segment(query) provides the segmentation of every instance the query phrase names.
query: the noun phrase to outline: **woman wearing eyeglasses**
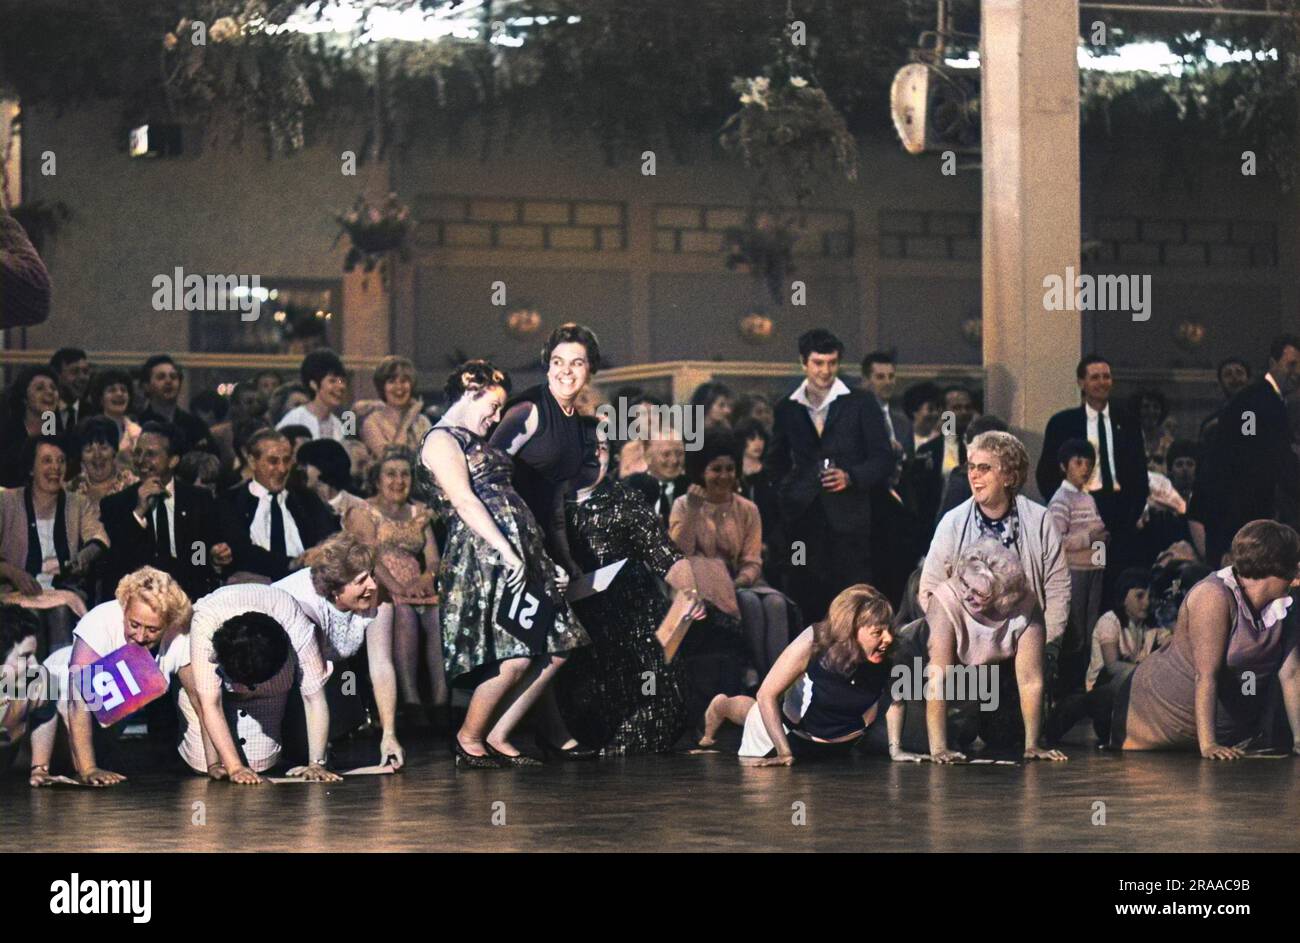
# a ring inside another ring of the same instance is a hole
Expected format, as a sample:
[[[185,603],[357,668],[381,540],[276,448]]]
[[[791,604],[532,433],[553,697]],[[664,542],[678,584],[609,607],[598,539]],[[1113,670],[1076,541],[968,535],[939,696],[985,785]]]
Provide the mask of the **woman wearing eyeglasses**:
[[[928,613],[930,601],[940,584],[953,575],[956,560],[967,547],[983,539],[992,539],[1017,553],[1031,592],[1043,614],[1050,670],[1068,621],[1071,590],[1069,571],[1059,536],[1045,507],[1019,494],[1029,473],[1029,456],[1023,444],[1011,433],[991,431],[979,435],[969,444],[967,472],[973,496],[942,516],[925,559],[918,591],[919,605]]]

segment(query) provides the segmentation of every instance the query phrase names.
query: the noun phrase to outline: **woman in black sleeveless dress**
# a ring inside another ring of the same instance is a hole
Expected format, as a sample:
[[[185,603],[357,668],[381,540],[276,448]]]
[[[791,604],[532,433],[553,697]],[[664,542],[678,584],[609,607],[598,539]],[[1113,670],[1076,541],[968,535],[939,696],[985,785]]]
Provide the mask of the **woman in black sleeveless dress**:
[[[569,548],[565,527],[565,495],[572,492],[588,449],[587,436],[575,405],[578,397],[600,365],[600,352],[597,337],[587,328],[570,322],[553,330],[542,352],[547,368],[547,383],[530,389],[511,400],[490,444],[514,457],[513,487],[532,511],[544,533],[547,551],[572,577],[582,573]],[[582,746],[568,733],[552,692],[543,697],[538,719],[554,751],[567,759],[587,759],[596,757],[598,751]]]

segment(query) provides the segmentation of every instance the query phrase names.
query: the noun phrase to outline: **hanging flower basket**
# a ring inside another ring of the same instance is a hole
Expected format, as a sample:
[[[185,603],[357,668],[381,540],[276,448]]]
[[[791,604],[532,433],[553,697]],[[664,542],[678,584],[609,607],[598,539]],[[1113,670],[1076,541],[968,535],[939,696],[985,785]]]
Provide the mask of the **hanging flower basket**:
[[[366,272],[371,272],[390,254],[396,252],[404,261],[407,257],[406,240],[412,226],[409,207],[400,202],[395,193],[390,193],[381,206],[372,206],[360,195],[352,208],[336,217],[341,229],[335,243],[346,234],[352,245],[344,259],[344,272],[350,272],[360,264]]]
[[[729,118],[721,130],[721,146],[741,156],[746,165],[760,172],[760,189],[775,201],[783,197],[775,191],[785,189],[800,205],[813,193],[814,181],[826,164],[851,182],[857,178],[857,146],[842,117],[823,91],[792,71],[789,63],[782,61],[769,68],[770,75],[734,79],[733,88],[739,95],[740,109]]]

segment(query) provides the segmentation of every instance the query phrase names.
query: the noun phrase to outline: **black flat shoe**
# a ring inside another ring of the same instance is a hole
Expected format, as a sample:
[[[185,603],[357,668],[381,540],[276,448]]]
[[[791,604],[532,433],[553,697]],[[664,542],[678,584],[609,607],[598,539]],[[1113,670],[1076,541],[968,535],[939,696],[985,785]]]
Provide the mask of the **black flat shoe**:
[[[549,757],[553,756],[563,761],[587,761],[597,759],[600,755],[600,749],[585,746],[580,742],[576,742],[574,747],[567,749],[562,749],[552,744],[539,736],[537,742],[543,753]]]
[[[493,755],[494,751],[488,746],[489,753],[484,755],[474,755],[467,752],[454,735],[452,741],[456,769],[487,769],[500,768],[504,765]]]
[[[522,753],[515,755],[507,755],[497,750],[485,741],[484,745],[490,756],[499,766],[516,767],[539,767],[545,765],[542,761]]]

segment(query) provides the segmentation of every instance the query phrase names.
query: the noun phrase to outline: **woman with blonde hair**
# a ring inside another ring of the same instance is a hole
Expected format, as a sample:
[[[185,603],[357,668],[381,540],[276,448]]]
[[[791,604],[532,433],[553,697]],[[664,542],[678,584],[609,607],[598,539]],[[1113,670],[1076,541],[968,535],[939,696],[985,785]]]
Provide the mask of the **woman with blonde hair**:
[[[918,590],[919,605],[928,613],[930,600],[938,587],[953,574],[956,562],[964,549],[982,540],[993,540],[1017,554],[1031,593],[1042,611],[1048,650],[1058,650],[1069,616],[1071,585],[1068,566],[1057,531],[1046,508],[1020,494],[1029,474],[1029,456],[1023,444],[1009,432],[991,431],[977,435],[968,448],[967,473],[973,496],[944,515],[939,522],[924,562]]]
[[[78,689],[67,682],[73,669],[84,671],[87,666],[131,643],[149,651],[164,676],[177,678],[184,687],[190,684],[189,666],[190,662],[188,627],[193,614],[190,600],[171,575],[152,567],[143,567],[120,579],[114,599],[92,608],[76,625],[72,644],[53,653],[43,665],[51,677],[52,690],[63,692],[58,697],[58,711],[67,726],[73,766],[80,782],[94,786],[112,786],[125,780],[126,776],[98,767],[96,737],[100,728],[94,723]],[[33,736],[32,786],[48,785],[54,738]]]
[[[978,737],[997,750],[1019,742],[1018,726],[1023,726],[1023,759],[1067,760],[1065,753],[1040,747],[1044,691],[1043,652],[1045,631],[1041,612],[1016,552],[995,540],[986,538],[963,549],[952,565],[951,575],[932,590],[924,618],[899,629],[894,656],[894,686],[891,692],[896,705],[924,700],[924,711],[910,712],[900,725],[901,739],[890,733],[890,749],[920,748],[920,719],[923,715],[930,760],[939,763],[965,762],[967,756],[949,746],[950,735],[963,750]],[[1001,670],[1010,663],[1013,672]]]
[[[867,584],[856,584],[839,593],[830,604],[826,619],[804,630],[782,653],[762,683],[756,697],[717,695],[706,710],[704,735],[699,742],[701,747],[712,746],[725,720],[744,727],[739,754],[742,764],[752,766],[790,766],[796,758],[827,758],[843,754],[878,719],[879,705],[887,691],[889,678],[888,652],[893,642],[891,605],[882,593]],[[901,733],[902,706],[891,707],[887,719],[892,743],[896,725]],[[915,760],[919,757],[890,751],[895,760]]]

